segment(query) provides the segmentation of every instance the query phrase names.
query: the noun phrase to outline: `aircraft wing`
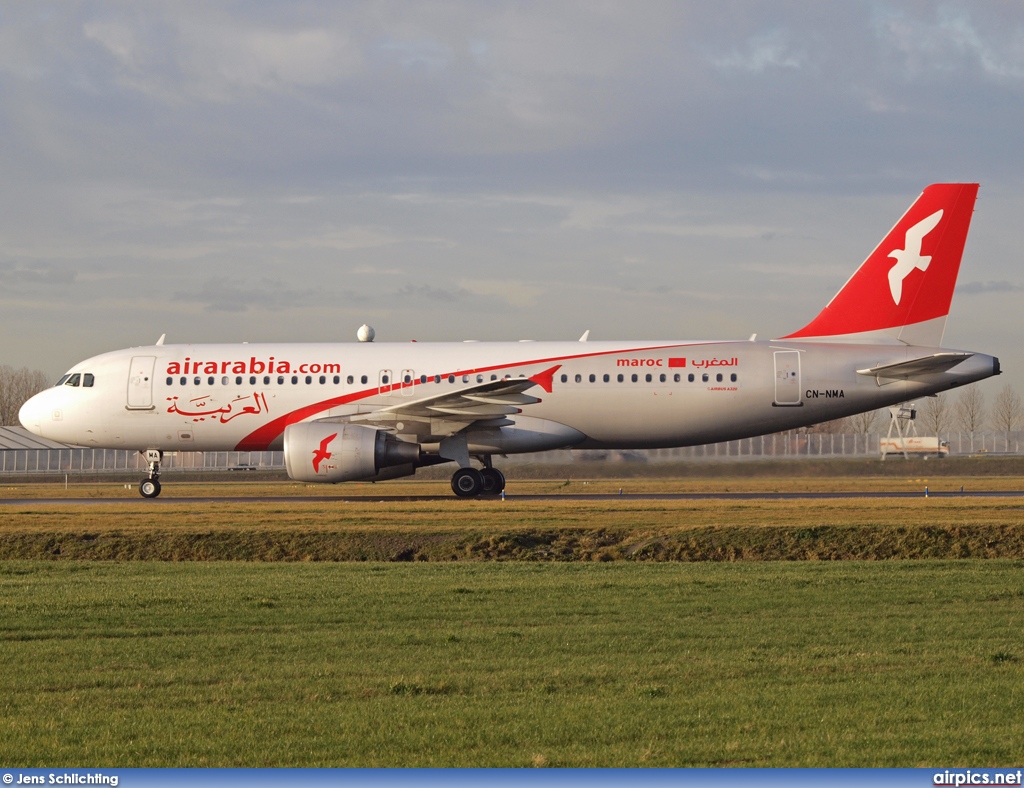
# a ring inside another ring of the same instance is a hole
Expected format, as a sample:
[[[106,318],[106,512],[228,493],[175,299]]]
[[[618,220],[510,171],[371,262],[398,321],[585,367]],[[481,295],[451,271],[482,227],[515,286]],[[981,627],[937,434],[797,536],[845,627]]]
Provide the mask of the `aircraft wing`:
[[[879,378],[879,384],[884,379],[889,381],[902,380],[911,380],[924,376],[944,372],[971,357],[974,353],[964,352],[944,352],[897,363],[877,365],[873,367],[857,370],[858,374]]]
[[[445,436],[453,434],[474,423],[497,427],[513,424],[505,417],[522,412],[523,407],[540,402],[540,398],[524,393],[537,385],[550,392],[554,373],[561,365],[557,365],[530,378],[512,378],[467,385],[455,390],[447,390],[430,396],[404,399],[397,390],[392,395],[392,404],[376,408],[371,411],[346,417],[346,421],[359,422],[407,433],[417,433],[422,440],[428,436]]]

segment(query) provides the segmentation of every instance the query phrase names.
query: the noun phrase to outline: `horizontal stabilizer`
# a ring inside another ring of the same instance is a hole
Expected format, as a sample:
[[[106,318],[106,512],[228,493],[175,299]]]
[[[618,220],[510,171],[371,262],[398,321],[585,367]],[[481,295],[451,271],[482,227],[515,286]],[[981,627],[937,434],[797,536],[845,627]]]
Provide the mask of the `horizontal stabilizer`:
[[[893,364],[886,364],[864,369],[857,370],[857,374],[893,380],[909,380],[928,375],[944,372],[971,357],[974,353],[964,352],[943,352],[931,355]]]

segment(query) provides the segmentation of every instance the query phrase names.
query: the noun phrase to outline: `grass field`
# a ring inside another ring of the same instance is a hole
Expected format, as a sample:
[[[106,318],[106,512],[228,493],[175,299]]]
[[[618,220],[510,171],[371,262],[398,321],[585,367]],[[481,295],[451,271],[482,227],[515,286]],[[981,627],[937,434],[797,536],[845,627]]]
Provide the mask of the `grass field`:
[[[889,499],[632,501],[628,500],[457,500],[450,496],[426,501],[381,501],[377,494],[318,501],[245,501],[228,498],[199,504],[175,503],[172,497],[155,502],[132,498],[130,502],[49,505],[43,502],[0,506],[0,559],[402,561],[530,560],[537,561],[796,560],[958,558],[1024,558],[1024,500],[1017,498],[933,498]],[[252,485],[252,492],[278,489],[276,485]]]
[[[1024,506],[1020,498],[774,501],[476,500],[380,501],[380,495],[446,494],[444,481],[310,488],[292,484],[176,484],[165,487],[166,500],[116,503],[0,505],[0,763],[10,766],[692,766],[1012,766],[1024,759]],[[894,488],[894,479],[761,477],[688,480],[542,480],[520,483],[532,491],[703,488],[720,490]],[[105,497],[122,485],[6,486],[0,492],[6,498]],[[1013,489],[1020,477],[908,477],[904,484],[923,488]],[[246,503],[231,495],[281,496],[286,489],[295,501]],[[174,495],[225,497],[199,506],[174,502]],[[328,503],[301,500],[326,491],[338,494]]]
[[[824,766],[1017,765],[1024,757],[1024,647],[1024,563],[1016,561],[685,564],[402,564],[100,563],[19,561],[0,563],[0,647],[3,653],[0,761],[9,766],[284,765]]]

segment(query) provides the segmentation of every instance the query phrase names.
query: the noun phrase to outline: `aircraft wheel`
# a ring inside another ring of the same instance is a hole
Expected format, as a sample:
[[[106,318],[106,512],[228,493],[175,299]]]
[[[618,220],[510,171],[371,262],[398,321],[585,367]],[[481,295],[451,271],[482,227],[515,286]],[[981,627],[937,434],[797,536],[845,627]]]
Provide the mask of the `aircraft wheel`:
[[[145,498],[156,498],[161,493],[161,486],[158,480],[146,478],[141,481],[139,487],[140,494]]]
[[[487,495],[498,495],[503,491],[506,483],[506,479],[501,471],[495,468],[485,468],[480,472],[482,476],[483,482],[482,494]]]
[[[479,496],[484,487],[484,478],[480,471],[474,468],[461,468],[453,474],[451,481],[451,486],[453,491],[457,496],[466,498]]]

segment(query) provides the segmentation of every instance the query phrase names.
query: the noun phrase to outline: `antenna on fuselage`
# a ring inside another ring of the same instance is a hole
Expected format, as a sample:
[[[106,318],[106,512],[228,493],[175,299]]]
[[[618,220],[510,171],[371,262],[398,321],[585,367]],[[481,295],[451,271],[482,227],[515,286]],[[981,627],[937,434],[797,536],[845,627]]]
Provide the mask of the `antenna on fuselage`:
[[[375,332],[373,328],[367,324],[363,324],[357,331],[357,338],[359,342],[373,342],[375,336]]]

